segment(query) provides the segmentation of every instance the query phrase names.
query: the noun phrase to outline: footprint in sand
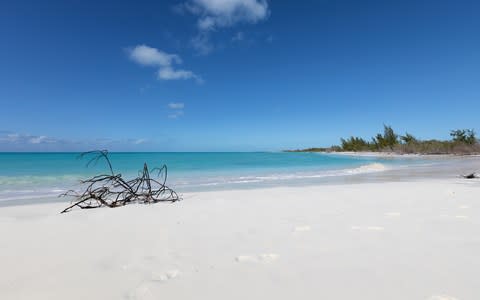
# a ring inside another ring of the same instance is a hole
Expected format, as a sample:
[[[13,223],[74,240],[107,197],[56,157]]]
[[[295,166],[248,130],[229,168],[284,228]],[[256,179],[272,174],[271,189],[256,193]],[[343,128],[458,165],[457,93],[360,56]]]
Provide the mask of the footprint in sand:
[[[252,256],[241,255],[236,257],[235,258],[236,261],[241,263],[250,262],[257,262],[256,257]]]
[[[159,299],[158,295],[156,296],[152,291],[152,287],[156,286],[160,282],[165,282],[172,279],[177,278],[180,274],[180,270],[171,270],[164,272],[152,272],[149,280],[143,281],[134,289],[129,293],[128,293],[126,298],[130,300],[150,300]]]
[[[235,257],[235,261],[239,262],[240,263],[270,263],[275,261],[279,259],[281,257],[277,254],[273,253],[269,253],[265,254],[261,254],[257,256],[249,256],[243,255]]]
[[[147,282],[142,282],[133,290],[128,294],[126,298],[130,300],[152,300],[157,299],[154,294],[151,290],[150,287],[151,283]]]
[[[268,254],[261,254],[259,257],[259,259],[263,262],[269,263],[275,261],[279,259],[279,255],[277,254],[272,253]]]
[[[306,232],[311,230],[311,227],[307,225],[303,226],[297,226],[294,228],[294,232]]]
[[[459,299],[450,296],[444,295],[436,295],[431,297],[427,300],[457,300]]]
[[[151,280],[157,282],[164,282],[168,280],[176,278],[180,275],[180,271],[178,270],[168,270],[170,271],[162,272],[152,272],[151,275]]]

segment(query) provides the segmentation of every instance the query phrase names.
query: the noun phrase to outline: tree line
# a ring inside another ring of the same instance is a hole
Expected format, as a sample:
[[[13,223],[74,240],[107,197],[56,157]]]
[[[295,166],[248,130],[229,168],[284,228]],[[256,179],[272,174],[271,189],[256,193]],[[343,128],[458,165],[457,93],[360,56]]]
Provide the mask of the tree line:
[[[480,153],[480,145],[474,129],[459,129],[450,131],[451,140],[438,140],[434,139],[426,140],[422,140],[407,132],[403,135],[396,133],[392,127],[384,124],[383,133],[378,133],[369,140],[360,137],[352,136],[348,138],[341,138],[340,145],[335,145],[328,148],[312,148],[301,150],[294,150],[296,151],[319,152],[319,151],[334,152],[346,151],[351,152],[363,152],[367,151],[380,152],[393,152],[403,154],[415,153],[422,154],[476,154]]]

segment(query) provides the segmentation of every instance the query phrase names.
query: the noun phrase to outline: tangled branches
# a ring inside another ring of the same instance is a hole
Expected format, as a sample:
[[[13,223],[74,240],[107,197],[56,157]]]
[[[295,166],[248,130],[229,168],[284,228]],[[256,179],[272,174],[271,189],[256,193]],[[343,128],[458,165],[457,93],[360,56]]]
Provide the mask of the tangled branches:
[[[143,169],[137,178],[127,181],[122,178],[121,174],[115,175],[110,161],[108,157],[108,151],[105,150],[101,151],[93,151],[82,153],[80,157],[90,155],[94,155],[87,164],[87,166],[102,159],[106,160],[109,167],[110,174],[106,175],[98,175],[86,180],[80,182],[86,186],[85,190],[81,193],[71,190],[59,196],[70,196],[75,197],[71,205],[64,209],[61,213],[65,213],[76,207],[83,209],[97,208],[104,206],[112,208],[126,205],[132,203],[137,203],[150,204],[160,202],[176,202],[180,199],[176,192],[165,185],[167,177],[167,168],[165,164],[162,168],[155,168],[150,171],[145,162]],[[157,179],[153,179],[149,176],[151,172],[156,174]]]

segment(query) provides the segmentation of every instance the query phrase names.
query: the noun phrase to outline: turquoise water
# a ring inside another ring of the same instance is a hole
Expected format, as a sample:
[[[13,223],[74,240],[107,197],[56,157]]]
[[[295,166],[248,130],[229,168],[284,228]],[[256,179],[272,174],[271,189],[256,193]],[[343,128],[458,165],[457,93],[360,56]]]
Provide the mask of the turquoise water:
[[[146,161],[150,168],[160,167],[165,163],[168,167],[168,185],[180,192],[232,188],[244,188],[260,186],[285,185],[301,182],[309,182],[315,185],[315,180],[321,178],[352,175],[364,173],[378,172],[412,163],[412,160],[384,159],[369,157],[356,157],[329,155],[316,153],[299,153],[265,152],[243,153],[109,153],[115,174],[121,173],[126,178],[136,176]],[[79,159],[79,153],[0,153],[0,201],[10,201],[31,198],[53,197],[66,190],[79,188],[78,180],[100,173],[108,173],[108,166],[103,160],[94,165],[86,166],[87,158]]]

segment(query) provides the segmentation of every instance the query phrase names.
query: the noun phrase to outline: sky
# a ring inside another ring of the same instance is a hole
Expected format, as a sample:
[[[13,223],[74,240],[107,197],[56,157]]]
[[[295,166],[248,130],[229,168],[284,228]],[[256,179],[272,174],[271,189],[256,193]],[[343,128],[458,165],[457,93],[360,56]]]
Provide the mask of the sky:
[[[319,0],[232,0],[118,1],[88,0],[12,1],[0,0],[0,151],[81,151],[95,149],[108,149],[114,151],[272,151],[337,144],[340,138],[354,135],[368,138],[382,130],[383,123],[391,125],[400,133],[409,132],[420,138],[448,139],[450,130],[458,128],[480,128],[480,1],[406,0],[397,1]]]

